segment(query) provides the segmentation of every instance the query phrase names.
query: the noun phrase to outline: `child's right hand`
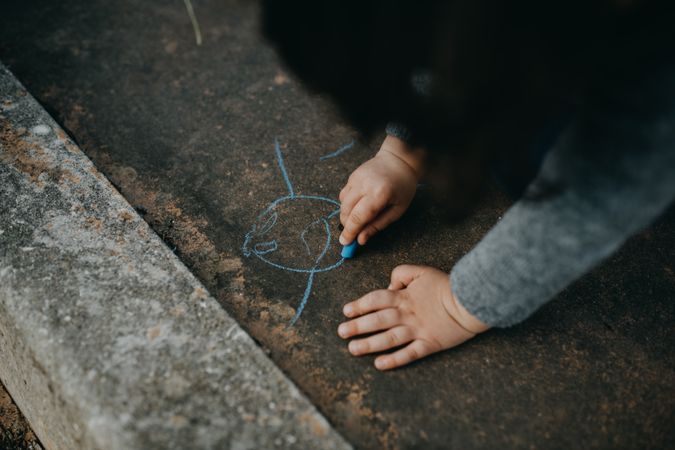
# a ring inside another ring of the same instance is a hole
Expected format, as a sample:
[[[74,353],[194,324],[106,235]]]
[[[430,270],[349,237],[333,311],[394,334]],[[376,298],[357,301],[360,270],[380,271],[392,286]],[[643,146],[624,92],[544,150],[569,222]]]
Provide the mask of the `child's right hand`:
[[[410,148],[405,142],[393,136],[387,136],[376,156],[364,163],[351,174],[346,185],[339,194],[341,205],[340,220],[344,228],[339,238],[341,245],[347,245],[358,238],[359,245],[363,245],[374,235],[402,216],[414,198],[418,182],[422,176],[425,155],[423,151]]]

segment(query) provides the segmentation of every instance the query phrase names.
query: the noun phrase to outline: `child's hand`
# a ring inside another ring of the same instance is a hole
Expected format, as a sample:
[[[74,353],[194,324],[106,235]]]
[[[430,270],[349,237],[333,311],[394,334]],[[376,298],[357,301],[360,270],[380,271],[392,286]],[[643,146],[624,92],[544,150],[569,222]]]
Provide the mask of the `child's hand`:
[[[338,334],[344,339],[359,335],[377,333],[362,339],[351,340],[348,347],[351,354],[358,355],[380,352],[405,345],[402,349],[375,358],[375,367],[381,371],[402,366],[433,353],[456,346],[490,328],[469,313],[454,297],[447,274],[434,268],[422,266],[402,265],[393,270],[389,289],[374,291],[355,301],[345,305],[343,311],[346,317],[354,319],[339,325]]]
[[[341,245],[347,245],[357,239],[362,246],[372,236],[402,216],[407,209],[415,195],[417,184],[421,176],[424,155],[421,150],[412,150],[404,141],[389,135],[385,140],[376,156],[363,164],[352,173],[347,184],[340,193],[339,197],[341,204],[340,220],[344,228],[339,238]]]

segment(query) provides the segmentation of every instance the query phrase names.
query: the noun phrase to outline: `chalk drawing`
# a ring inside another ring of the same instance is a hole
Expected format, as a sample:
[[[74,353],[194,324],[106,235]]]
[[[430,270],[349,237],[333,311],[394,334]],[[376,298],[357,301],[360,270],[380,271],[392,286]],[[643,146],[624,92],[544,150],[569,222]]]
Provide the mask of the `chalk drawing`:
[[[351,141],[351,142],[341,147],[335,151],[321,157],[320,158],[321,161],[338,156],[347,150],[353,147],[355,142],[356,141]]]
[[[330,222],[339,216],[340,206],[338,201],[320,195],[300,195],[296,194],[285,165],[279,142],[275,138],[275,152],[278,166],[287,190],[288,194],[276,199],[265,208],[245,236],[242,251],[246,257],[254,256],[272,267],[286,271],[307,274],[307,281],[305,289],[296,312],[288,326],[293,326],[301,315],[310,297],[316,274],[333,270],[343,264],[344,260],[337,252],[329,252],[333,239]],[[289,226],[295,213],[307,215],[309,210],[311,219],[306,222]],[[336,156],[352,146],[353,142],[330,154]],[[288,220],[279,222],[279,215],[283,213]]]

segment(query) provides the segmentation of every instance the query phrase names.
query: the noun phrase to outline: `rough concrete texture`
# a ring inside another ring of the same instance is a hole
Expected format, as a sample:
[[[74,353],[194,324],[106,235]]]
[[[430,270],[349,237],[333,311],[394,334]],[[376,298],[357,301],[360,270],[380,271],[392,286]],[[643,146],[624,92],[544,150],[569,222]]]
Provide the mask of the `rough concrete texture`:
[[[46,113],[4,67],[0,66],[0,362],[0,377],[47,449],[250,448],[348,448],[347,444],[227,314]]]
[[[309,302],[295,327],[287,328],[307,285],[307,275],[279,270],[241,252],[244,238],[259,213],[286,189],[274,157],[274,140],[278,137],[296,193],[336,197],[351,171],[376,150],[377,143],[364,143],[321,99],[306,93],[257,35],[256,2],[239,0],[192,0],[204,41],[198,47],[183,1],[11,0],[0,19],[0,56],[76,140],[82,149],[233,316],[252,334],[347,439],[361,448],[664,448],[675,442],[675,331],[672,325],[675,318],[675,215],[672,211],[647,231],[629,242],[619,254],[570,288],[525,323],[511,329],[492,331],[462,346],[406,368],[383,374],[372,368],[373,357],[352,358],[336,332],[343,304],[373,289],[386,287],[391,269],[401,263],[429,264],[447,270],[496,222],[509,203],[503,197],[491,196],[465,222],[450,224],[443,220],[444,204],[431,204],[424,192],[404,219],[380,235],[341,268],[316,276]],[[280,231],[298,225],[308,211],[299,203],[278,219]],[[356,145],[336,158],[319,159],[356,138]]]

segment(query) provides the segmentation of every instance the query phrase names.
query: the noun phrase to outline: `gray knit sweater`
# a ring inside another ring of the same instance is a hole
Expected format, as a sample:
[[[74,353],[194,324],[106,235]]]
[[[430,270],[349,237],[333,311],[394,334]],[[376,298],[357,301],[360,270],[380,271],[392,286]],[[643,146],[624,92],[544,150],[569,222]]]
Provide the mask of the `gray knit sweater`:
[[[481,321],[491,326],[510,326],[523,320],[571,283],[614,252],[632,235],[658,217],[675,197],[675,70],[667,70],[629,88],[609,88],[579,117],[566,130],[548,154],[538,175],[526,192],[480,242],[454,266],[450,275],[453,292],[464,307]],[[395,134],[391,126],[387,131]]]

